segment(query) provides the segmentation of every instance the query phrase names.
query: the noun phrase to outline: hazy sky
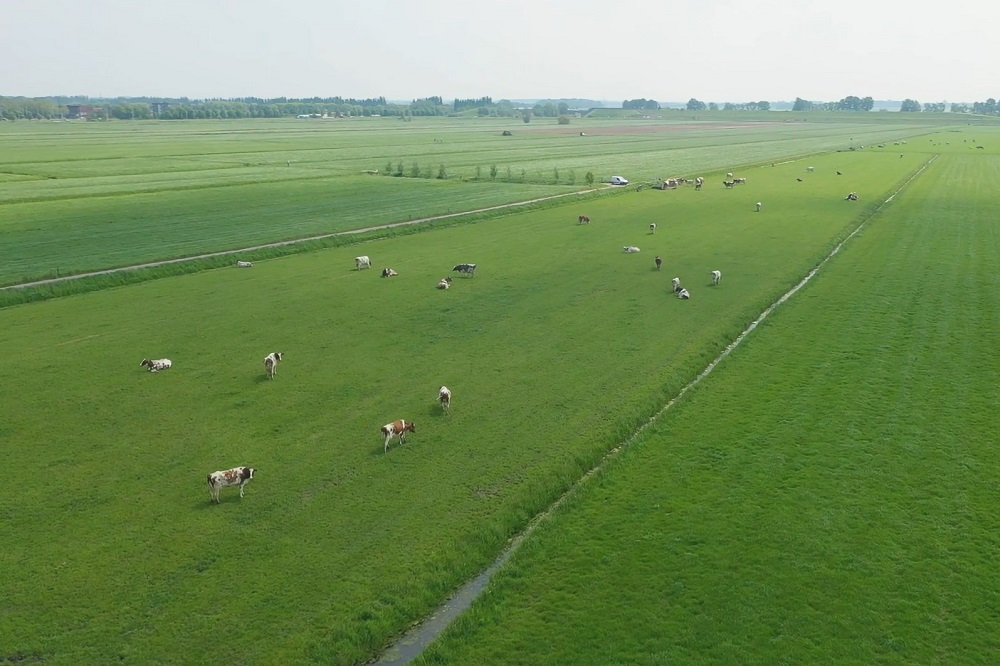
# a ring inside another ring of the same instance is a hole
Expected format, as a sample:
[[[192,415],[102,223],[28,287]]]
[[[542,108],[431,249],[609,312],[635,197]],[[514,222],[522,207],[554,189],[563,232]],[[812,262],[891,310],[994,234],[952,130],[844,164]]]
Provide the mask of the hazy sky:
[[[433,95],[503,99],[576,97],[611,101],[643,97],[664,101],[718,101],[836,100],[849,95],[934,102],[1000,99],[996,30],[1000,20],[1000,4],[994,0],[826,0],[668,0],[645,2],[622,0],[352,0],[3,0],[0,6],[0,95],[51,95],[204,97],[375,97],[406,100]]]

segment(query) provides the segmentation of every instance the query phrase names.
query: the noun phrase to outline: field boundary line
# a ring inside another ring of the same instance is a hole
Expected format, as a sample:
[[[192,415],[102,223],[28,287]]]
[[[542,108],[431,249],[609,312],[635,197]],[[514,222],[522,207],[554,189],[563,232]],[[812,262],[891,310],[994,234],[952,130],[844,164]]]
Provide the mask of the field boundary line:
[[[410,220],[322,234],[301,238],[262,244],[236,249],[219,251],[177,258],[143,263],[20,283],[0,287],[0,291],[36,287],[97,276],[113,274],[204,259],[250,252],[258,250],[288,246],[335,237],[361,234],[369,232],[410,226],[440,220],[530,205],[535,203],[573,196],[579,196],[599,191],[613,186],[601,187],[557,194],[482,208],[421,218]]]
[[[651,425],[678,402],[687,393],[705,378],[763,322],[773,311],[786,302],[811,280],[827,262],[837,255],[844,245],[856,235],[889,203],[936,159],[935,154],[873,210],[796,284],[766,308],[694,378],[681,388],[679,392],[619,444],[604,454],[592,468],[587,471],[562,494],[529,521],[522,531],[510,539],[507,545],[489,566],[458,589],[456,593],[430,615],[413,626],[387,648],[378,659],[371,663],[386,666],[403,666],[419,656],[427,646],[445,630],[449,624],[471,606],[472,602],[483,592],[495,573],[509,560],[522,544],[546,519],[628,447]]]

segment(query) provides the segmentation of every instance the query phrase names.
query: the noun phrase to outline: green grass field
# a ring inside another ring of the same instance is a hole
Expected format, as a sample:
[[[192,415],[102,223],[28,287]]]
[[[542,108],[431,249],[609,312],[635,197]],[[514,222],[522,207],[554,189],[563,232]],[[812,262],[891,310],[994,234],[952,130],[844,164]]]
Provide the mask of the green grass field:
[[[900,184],[938,153],[931,172],[960,175],[928,190],[922,175],[904,196],[927,198],[927,220],[937,206],[966,204],[996,166],[997,146],[969,154],[966,131],[907,138],[907,147],[823,154],[788,163],[764,140],[754,154],[774,156],[774,163],[739,170],[749,184],[726,191],[706,156],[706,188],[662,192],[648,189],[259,263],[249,270],[227,268],[0,309],[0,342],[7,350],[0,396],[6,481],[0,488],[0,660],[24,655],[51,663],[208,663],[223,642],[233,662],[362,664],[494,558],[505,542],[688,382],[765,307],[797,281]],[[669,440],[660,447],[639,443],[600,483],[628,474],[640,455],[659,452],[650,469],[673,466],[675,419],[698,408],[707,384],[644,438]],[[781,420],[788,415],[770,400],[753,401],[758,375],[739,373],[735,357],[717,371],[752,397],[708,421],[732,438],[740,413]],[[433,658],[461,664],[465,650],[498,655],[479,610]],[[210,506],[205,475],[243,463],[259,469],[244,498],[224,488],[221,506]],[[680,490],[668,472],[648,480],[680,510],[702,502],[705,491],[689,471]],[[397,417],[415,421],[418,432],[384,456],[378,427]],[[474,187],[487,185],[343,175],[392,187]],[[554,525],[518,559],[515,570],[532,580],[532,548],[556,548]],[[478,263],[476,278],[457,277],[448,292],[433,288],[456,262]],[[624,524],[639,518],[625,493],[601,509]],[[607,623],[589,636],[619,633],[614,605],[581,611]],[[825,305],[812,304],[803,333],[830,332]],[[939,271],[953,269],[967,247],[992,248],[979,236],[938,259]],[[775,374],[774,391],[809,387],[802,371]],[[274,382],[265,380],[261,360],[271,350],[287,354]],[[175,367],[154,376],[137,367],[142,357],[170,357]],[[511,641],[528,634],[514,609],[517,594],[498,592],[511,609]],[[444,416],[434,402],[441,383],[455,391],[453,412]],[[669,295],[669,279],[677,274],[692,291],[692,301],[681,302]],[[623,542],[591,544],[599,558],[624,558]],[[821,394],[805,392],[795,414],[819,413]],[[771,455],[784,462],[800,452],[772,439]],[[745,350],[764,343],[782,321],[776,317]],[[902,262],[894,276],[915,280],[921,267]],[[357,254],[371,255],[375,271],[353,271]],[[537,586],[577,585],[574,571]],[[738,455],[720,442],[713,445],[721,462]],[[724,274],[720,288],[708,287],[710,269]],[[141,140],[120,150],[142,160]],[[178,241],[188,227],[179,224],[162,242]],[[400,271],[395,279],[378,278],[382,265]],[[884,306],[872,312],[891,319],[896,310]],[[637,256],[622,253],[624,244],[643,248]],[[833,334],[816,348],[838,348]],[[857,203],[842,200],[852,189],[862,195]],[[652,269],[656,254],[664,257],[664,271]],[[863,264],[877,273],[884,257]],[[122,257],[149,250],[139,242]],[[779,520],[760,508],[763,524]],[[726,543],[740,543],[735,526]]]
[[[999,545],[996,488],[1000,478],[993,437],[1000,365],[995,339],[1000,330],[1000,294],[995,267],[1000,244],[995,222],[1000,199],[993,184],[1000,175],[997,156],[944,155],[856,238],[813,281],[601,475],[552,517],[512,560],[483,599],[420,662],[441,664],[891,663],[988,663],[1000,648],[1000,619],[994,611],[1000,592],[994,565]]]
[[[406,123],[385,119],[109,123],[4,123],[0,128],[4,149],[0,159],[0,285],[217,251],[487,207],[586,188],[585,175],[592,172],[599,183],[618,173],[638,184],[669,176],[728,170],[794,155],[807,155],[917,136],[937,128],[934,123],[834,122],[762,122],[753,114],[725,121],[693,122],[686,118],[628,123],[582,119],[569,126],[491,120],[431,119]],[[404,178],[367,176],[366,171],[395,172],[401,166]],[[448,178],[436,179],[442,165]]]

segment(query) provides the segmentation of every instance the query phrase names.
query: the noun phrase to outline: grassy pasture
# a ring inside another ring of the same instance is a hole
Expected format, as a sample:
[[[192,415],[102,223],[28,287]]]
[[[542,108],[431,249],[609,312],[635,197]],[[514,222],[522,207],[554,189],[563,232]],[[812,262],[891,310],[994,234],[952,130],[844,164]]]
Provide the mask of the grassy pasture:
[[[669,176],[728,170],[787,157],[846,149],[849,145],[912,138],[940,126],[935,124],[868,122],[747,122],[731,115],[728,122],[655,121],[631,122],[580,119],[567,127],[535,121],[530,125],[487,119],[419,119],[409,124],[386,119],[102,123],[3,123],[0,127],[4,150],[0,158],[0,285],[216,251],[479,208],[585,188],[585,174],[592,171],[599,181],[620,173],[637,183]],[[364,170],[395,170],[401,164],[406,178],[363,176]],[[435,179],[442,164],[449,178]],[[502,129],[511,129],[515,136],[501,137]],[[498,171],[495,182],[489,176],[494,164]],[[421,177],[409,178],[415,164]]]
[[[223,641],[233,661],[352,663],[363,661],[493,558],[503,542],[696,374],[747,322],[809,268],[874,204],[926,158],[857,152],[815,157],[812,175],[798,162],[744,170],[748,185],[729,191],[713,180],[703,191],[637,192],[425,233],[260,263],[251,270],[223,269],[1,310],[0,342],[8,351],[0,393],[6,481],[0,488],[0,590],[0,643],[9,654],[42,655],[48,664],[204,662]],[[209,506],[205,474],[239,463],[260,469],[242,501],[228,488],[221,506]],[[417,422],[417,435],[383,456],[378,426],[400,416]],[[433,284],[459,261],[476,261],[481,273],[441,293]],[[288,354],[274,382],[263,379],[262,356],[276,349]],[[154,376],[137,368],[142,356],[171,357],[176,367]],[[455,390],[455,410],[446,418],[433,403],[442,382]],[[682,304],[667,293],[672,276],[681,276],[694,298]],[[354,272],[352,256],[371,254],[375,270]],[[724,289],[707,287],[713,268],[722,269]],[[376,271],[388,264],[401,276],[383,281]],[[860,203],[842,201],[849,189],[863,193]],[[656,253],[665,257],[665,271],[652,270]],[[643,248],[638,256],[620,252],[629,243]],[[583,211],[593,223],[575,224]]]
[[[997,275],[1000,156],[963,148],[960,136],[911,187],[889,205],[794,299],[777,310],[753,336],[618,459],[551,517],[511,560],[487,592],[419,661],[426,664],[919,663],[990,663],[1000,648],[1000,579],[995,575],[1000,529],[997,493],[1000,471],[995,449],[995,410],[1000,397],[1000,292]]]

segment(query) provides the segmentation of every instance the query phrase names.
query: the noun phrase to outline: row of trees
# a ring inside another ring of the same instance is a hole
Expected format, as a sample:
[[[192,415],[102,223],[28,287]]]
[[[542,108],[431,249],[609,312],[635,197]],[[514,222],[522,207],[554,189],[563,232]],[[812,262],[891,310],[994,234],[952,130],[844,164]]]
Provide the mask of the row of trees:
[[[769,111],[771,107],[769,101],[760,101],[758,102],[732,103],[728,102],[723,105],[722,110],[727,111]],[[691,111],[705,111],[703,110],[715,111],[719,110],[718,104],[714,102],[706,103],[692,97],[687,103],[686,110]]]
[[[871,111],[874,106],[874,102],[873,98],[869,96],[862,98],[855,96],[848,96],[836,102],[814,102],[797,97],[793,105],[792,111]]]
[[[622,108],[628,110],[660,110],[660,105],[656,100],[641,98],[631,100],[625,100],[623,103]]]
[[[85,97],[62,97],[36,98],[0,96],[0,118],[8,120],[61,118],[68,115],[67,105],[82,104],[101,109],[91,117],[123,119],[194,119],[269,118],[300,115],[353,116],[398,116],[406,120],[416,116],[442,116],[476,109],[479,116],[521,117],[528,123],[533,116],[551,118],[568,118],[570,107],[566,101],[537,103],[532,108],[521,108],[508,100],[493,101],[489,96],[476,99],[457,99],[446,105],[440,95],[417,99],[409,103],[390,103],[383,97],[361,99],[336,97],[292,99],[282,97],[267,99],[251,97],[224,99],[193,100],[186,98],[163,100],[142,97],[136,98],[92,99]],[[836,102],[817,102],[796,98],[792,111],[871,111],[874,105],[872,97],[848,96]],[[983,102],[950,105],[950,112],[989,115],[1000,115],[1000,106],[993,97]],[[929,103],[921,105],[917,100],[907,99],[901,103],[900,111],[937,113],[946,112],[946,103]],[[723,103],[721,111],[769,111],[772,105],[766,101],[739,103]],[[625,101],[622,108],[636,110],[660,110],[660,104],[654,100],[641,98]],[[706,103],[691,97],[686,106],[687,111],[721,110],[715,102]]]

